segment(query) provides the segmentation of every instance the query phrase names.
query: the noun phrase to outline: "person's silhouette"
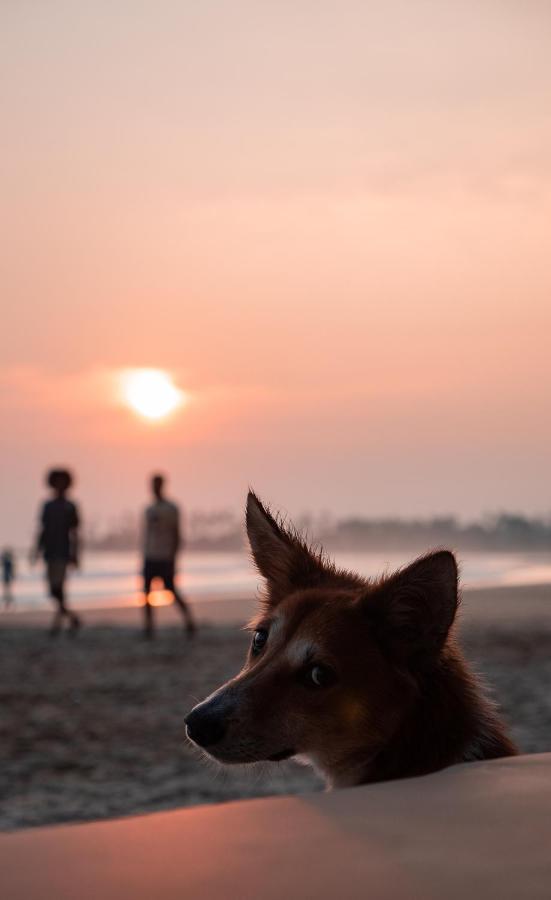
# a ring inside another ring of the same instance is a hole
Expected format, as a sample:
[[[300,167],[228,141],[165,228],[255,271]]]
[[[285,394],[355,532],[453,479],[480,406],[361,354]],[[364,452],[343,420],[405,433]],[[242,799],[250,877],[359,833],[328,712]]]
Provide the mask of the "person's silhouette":
[[[11,549],[6,546],[1,555],[2,580],[3,588],[3,599],[6,609],[11,605],[13,601],[12,584],[15,578],[15,562],[14,555]]]
[[[176,557],[183,544],[180,526],[180,515],[178,506],[166,498],[164,492],[164,476],[157,474],[151,478],[151,489],[155,500],[145,509],[144,524],[144,560],[143,571],[145,600],[144,605],[145,620],[144,625],[144,636],[150,640],[154,635],[153,607],[150,601],[150,596],[153,579],[159,579],[163,584],[165,589],[171,592],[185,619],[188,636],[192,636],[197,629],[187,602],[175,584],[176,564]]]
[[[53,469],[48,472],[46,481],[55,496],[44,504],[40,516],[40,525],[35,547],[31,558],[33,562],[39,555],[44,558],[46,565],[46,574],[50,598],[56,601],[57,607],[50,631],[51,635],[57,635],[61,629],[64,617],[68,619],[71,633],[75,634],[81,623],[80,619],[73,611],[68,609],[65,594],[65,581],[69,565],[78,566],[79,542],[79,517],[76,505],[65,496],[73,481],[71,473],[65,469]]]

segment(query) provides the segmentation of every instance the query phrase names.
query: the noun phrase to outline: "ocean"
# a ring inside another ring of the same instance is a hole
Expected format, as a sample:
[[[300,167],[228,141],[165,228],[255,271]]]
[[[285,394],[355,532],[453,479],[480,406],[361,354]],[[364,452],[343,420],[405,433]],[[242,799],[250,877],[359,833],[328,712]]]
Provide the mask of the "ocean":
[[[72,605],[80,609],[136,605],[142,602],[139,556],[134,552],[89,552],[84,555],[81,568],[69,576],[68,593]],[[245,553],[188,552],[180,559],[179,582],[185,593],[196,603],[207,603],[211,600],[229,599],[254,595],[259,585],[259,580],[250,561]],[[459,555],[463,586],[474,587],[492,587],[510,585],[551,584],[551,554],[535,553],[499,553],[471,552]],[[22,558],[17,561],[17,576],[14,587],[15,608],[21,610],[50,608],[50,602],[45,593],[42,563],[30,568],[26,560]],[[408,559],[407,553],[359,552],[338,552],[332,555],[339,566],[357,571],[367,576],[375,576],[403,565]],[[156,601],[163,604],[164,596],[160,591]]]

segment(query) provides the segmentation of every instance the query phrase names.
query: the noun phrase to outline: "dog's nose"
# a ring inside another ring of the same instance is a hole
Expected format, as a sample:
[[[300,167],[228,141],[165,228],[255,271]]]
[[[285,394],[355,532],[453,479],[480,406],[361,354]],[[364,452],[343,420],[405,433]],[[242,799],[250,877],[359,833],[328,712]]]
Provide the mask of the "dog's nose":
[[[202,747],[212,746],[222,740],[226,730],[226,723],[223,715],[219,713],[198,707],[195,707],[185,719],[186,731],[189,738],[195,743]]]

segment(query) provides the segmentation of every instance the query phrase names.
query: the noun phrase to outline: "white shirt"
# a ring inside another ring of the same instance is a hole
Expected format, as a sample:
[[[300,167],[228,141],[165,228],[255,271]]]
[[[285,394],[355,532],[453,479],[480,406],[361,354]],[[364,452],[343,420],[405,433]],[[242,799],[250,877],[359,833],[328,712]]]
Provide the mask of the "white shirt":
[[[145,513],[144,556],[146,560],[162,561],[174,560],[179,547],[179,510],[177,505],[165,499],[156,501],[146,508]]]

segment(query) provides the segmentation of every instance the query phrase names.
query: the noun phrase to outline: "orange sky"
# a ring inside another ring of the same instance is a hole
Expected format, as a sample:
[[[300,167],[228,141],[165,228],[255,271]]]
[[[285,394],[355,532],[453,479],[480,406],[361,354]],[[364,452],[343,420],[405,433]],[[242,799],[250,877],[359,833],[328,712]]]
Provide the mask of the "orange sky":
[[[160,465],[171,472],[174,492],[192,507],[239,506],[248,483],[292,514],[307,508],[371,514],[477,513],[504,508],[544,512],[551,508],[549,387],[551,380],[551,191],[551,14],[544,3],[337,2],[116,2],[1,5],[3,139],[0,213],[3,299],[0,374],[3,441],[1,540],[24,540],[31,531],[45,466],[66,461],[79,472],[78,493],[91,520],[141,504],[144,475]],[[153,427],[115,404],[113,373],[132,365],[167,368],[192,401],[168,422]]]

